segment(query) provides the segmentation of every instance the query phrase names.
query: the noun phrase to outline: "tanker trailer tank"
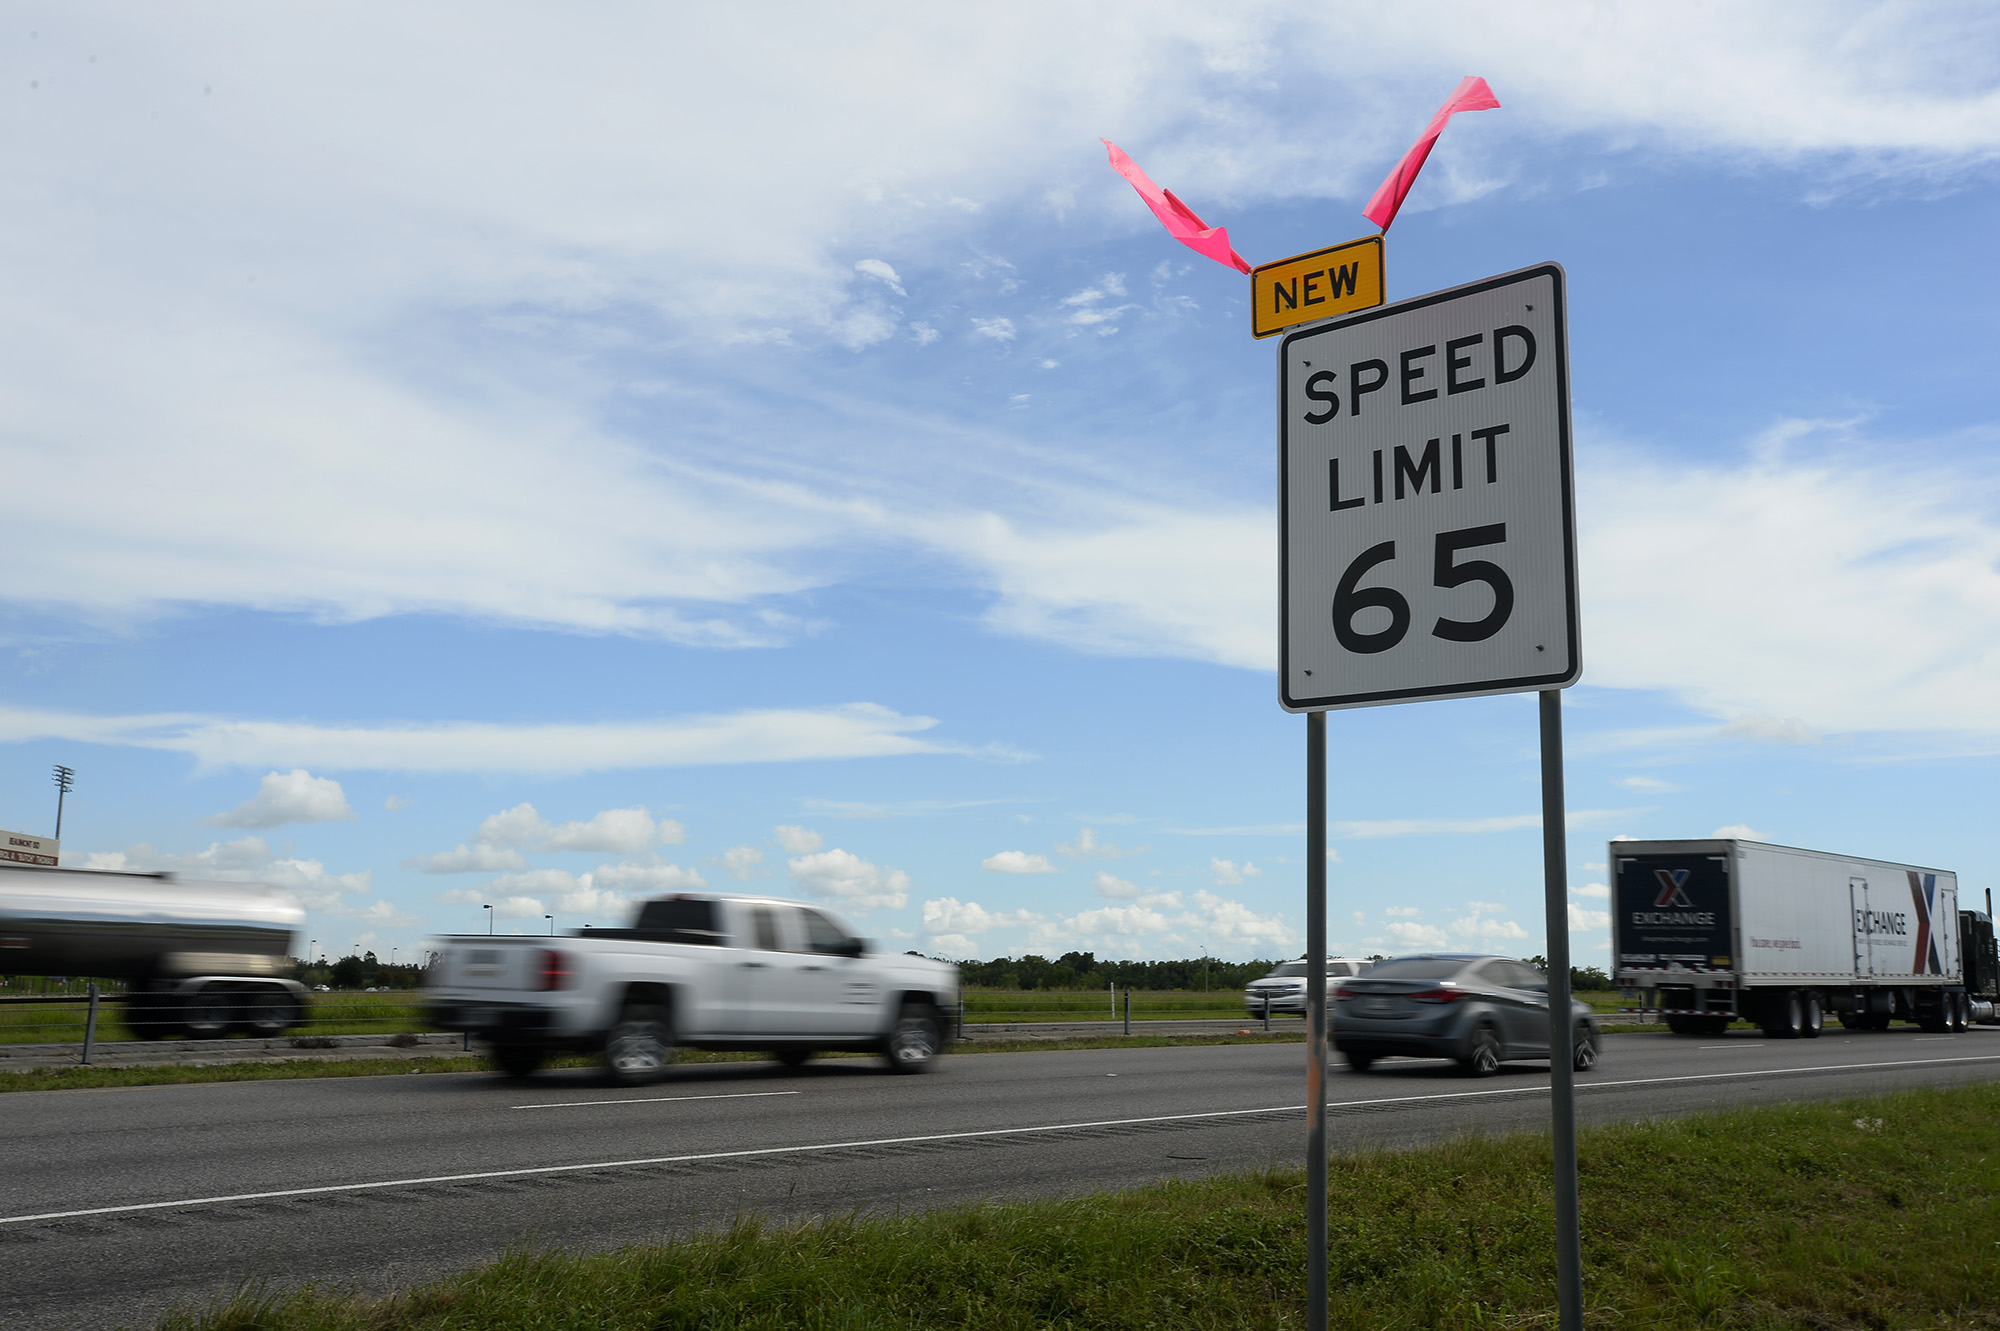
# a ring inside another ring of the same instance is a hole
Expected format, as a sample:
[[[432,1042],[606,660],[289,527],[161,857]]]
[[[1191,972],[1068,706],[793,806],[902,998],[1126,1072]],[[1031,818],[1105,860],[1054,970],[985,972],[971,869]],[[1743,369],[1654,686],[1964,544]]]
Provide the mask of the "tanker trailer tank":
[[[304,911],[291,895],[264,884],[189,880],[173,875],[0,865],[0,972],[24,975],[91,976],[128,981],[122,1016],[133,1034],[142,1038],[213,1037],[234,1031],[266,1037],[281,1034],[303,1019],[305,987],[289,977],[290,954]]]

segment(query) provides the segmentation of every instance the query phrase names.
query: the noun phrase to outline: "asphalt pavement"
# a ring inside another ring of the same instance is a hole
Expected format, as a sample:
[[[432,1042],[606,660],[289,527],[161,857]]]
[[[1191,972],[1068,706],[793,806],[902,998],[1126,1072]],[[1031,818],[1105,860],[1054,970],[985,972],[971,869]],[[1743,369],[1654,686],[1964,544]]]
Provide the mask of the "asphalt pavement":
[[[889,1077],[871,1060],[830,1060],[791,1072],[760,1064],[689,1065],[653,1088],[611,1089],[589,1071],[554,1072],[521,1084],[488,1074],[431,1074],[7,1094],[1,1131],[7,1166],[0,1180],[0,1328],[145,1326],[169,1307],[203,1304],[251,1280],[275,1287],[310,1280],[376,1292],[488,1261],[513,1244],[596,1248],[689,1233],[751,1213],[781,1219],[1083,1192],[1298,1161],[1303,1152],[1303,1047],[1294,1043],[953,1055],[929,1076]],[[1784,1042],[1737,1034],[1700,1041],[1661,1035],[1608,1036],[1599,1069],[1579,1079],[1583,1124],[2000,1078],[2000,1028],[1931,1037],[1905,1029]],[[1513,1065],[1491,1080],[1465,1080],[1446,1064],[1389,1059],[1364,1076],[1338,1069],[1329,1081],[1334,1150],[1546,1127],[1547,1064]]]

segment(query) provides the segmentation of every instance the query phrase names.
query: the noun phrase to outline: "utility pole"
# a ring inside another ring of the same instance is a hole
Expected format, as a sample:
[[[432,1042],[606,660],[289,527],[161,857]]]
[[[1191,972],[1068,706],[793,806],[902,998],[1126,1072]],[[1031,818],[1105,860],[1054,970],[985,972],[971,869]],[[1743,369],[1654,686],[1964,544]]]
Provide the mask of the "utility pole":
[[[54,839],[59,842],[61,838],[61,832],[64,797],[74,789],[74,770],[59,763],[53,767],[53,780],[58,789],[58,810],[55,827]]]

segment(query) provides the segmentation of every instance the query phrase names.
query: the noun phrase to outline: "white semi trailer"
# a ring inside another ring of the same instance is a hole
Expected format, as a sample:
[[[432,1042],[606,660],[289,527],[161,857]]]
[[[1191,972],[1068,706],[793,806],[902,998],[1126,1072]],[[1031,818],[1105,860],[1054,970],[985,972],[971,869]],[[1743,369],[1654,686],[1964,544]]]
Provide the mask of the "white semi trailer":
[[[1609,844],[1614,977],[1629,996],[1658,1011],[1676,1034],[1716,1034],[1737,1018],[1754,1022],[1773,1038],[1814,1037],[1828,1014],[1850,1029],[1886,1029],[1893,1020],[1910,1021],[1931,1032],[1962,1031],[1974,1020],[1993,1020],[1991,957],[1993,929],[1986,913],[1959,911],[1957,877],[1948,871],[1731,839],[1675,841],[1619,841]]]
[[[304,986],[289,977],[291,949],[304,911],[290,895],[264,884],[194,881],[173,875],[0,865],[0,974],[46,976],[84,976],[127,981],[122,1017],[135,1035],[145,1038],[224,1035],[232,1030],[266,1036],[282,1033],[302,1019]]]

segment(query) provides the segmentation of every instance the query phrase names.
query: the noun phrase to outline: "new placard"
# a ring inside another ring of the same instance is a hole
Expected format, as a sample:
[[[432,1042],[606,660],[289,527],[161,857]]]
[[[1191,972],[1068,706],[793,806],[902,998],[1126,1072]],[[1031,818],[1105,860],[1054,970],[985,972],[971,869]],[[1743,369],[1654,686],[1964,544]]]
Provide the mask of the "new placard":
[[[1251,271],[1253,337],[1265,338],[1300,324],[1380,306],[1385,299],[1383,236],[1377,235],[1259,266]]]

